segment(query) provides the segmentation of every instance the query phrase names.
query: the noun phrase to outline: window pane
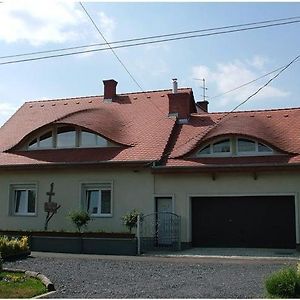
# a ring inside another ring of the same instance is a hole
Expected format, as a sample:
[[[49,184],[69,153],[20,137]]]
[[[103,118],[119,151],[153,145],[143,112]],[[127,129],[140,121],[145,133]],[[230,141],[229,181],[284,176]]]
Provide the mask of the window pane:
[[[111,190],[102,190],[101,193],[101,213],[104,214],[110,214],[111,212]]]
[[[74,128],[72,127],[63,127],[57,129],[57,146],[58,148],[63,147],[75,147],[76,145],[76,132]]]
[[[42,148],[51,148],[53,147],[53,143],[52,132],[49,132],[45,134],[40,137],[39,147]]]
[[[85,193],[87,193],[87,207],[88,213],[93,214],[98,214],[98,210],[99,196],[99,191],[97,190],[89,190]]]
[[[34,140],[30,142],[28,148],[31,149],[36,149],[38,145],[37,143],[37,139],[34,139]]]
[[[95,146],[96,144],[96,138],[94,133],[87,132],[85,131],[81,131],[81,146]]]
[[[238,152],[255,152],[256,150],[256,143],[253,141],[246,139],[238,139]]]
[[[26,190],[15,190],[14,198],[15,200],[15,213],[26,213]]]
[[[260,143],[258,143],[258,152],[272,152],[272,149]]]
[[[34,190],[28,190],[28,213],[35,213],[35,202],[36,194]]]
[[[102,147],[106,147],[107,145],[107,140],[102,137],[98,135],[96,135],[96,140],[97,146]]]
[[[198,154],[202,155],[203,154],[210,154],[210,145],[207,146],[198,152]]]
[[[230,140],[228,139],[229,140],[224,140],[216,143],[214,144],[213,145],[213,152],[216,153],[226,153],[230,152]]]

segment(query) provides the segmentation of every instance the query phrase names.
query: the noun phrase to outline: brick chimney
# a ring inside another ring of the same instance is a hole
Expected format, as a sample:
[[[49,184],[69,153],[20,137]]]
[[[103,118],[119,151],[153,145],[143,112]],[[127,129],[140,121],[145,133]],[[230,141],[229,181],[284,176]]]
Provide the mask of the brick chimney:
[[[108,102],[112,102],[116,96],[116,89],[118,82],[113,79],[108,79],[110,80],[103,80],[104,88],[104,101]]]
[[[169,117],[176,117],[178,123],[183,123],[187,122],[189,118],[191,113],[195,113],[196,112],[195,101],[194,103],[193,93],[183,92],[179,92],[177,93],[170,93],[168,94],[169,102]]]
[[[208,112],[208,106],[209,102],[206,100],[204,101],[200,101],[196,102],[197,111],[200,112]]]

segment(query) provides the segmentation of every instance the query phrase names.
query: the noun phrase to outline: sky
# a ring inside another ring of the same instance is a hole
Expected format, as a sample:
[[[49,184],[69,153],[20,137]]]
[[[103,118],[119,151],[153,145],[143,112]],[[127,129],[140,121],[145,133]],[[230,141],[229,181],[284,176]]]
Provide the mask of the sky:
[[[178,87],[192,87],[196,100],[202,100],[202,77],[206,80],[209,111],[229,111],[244,100],[273,76],[271,75],[234,92],[218,97],[214,97],[287,64],[300,53],[300,23],[248,31],[125,48],[115,50],[120,59],[144,91],[172,88],[172,78],[178,78]],[[300,16],[300,3],[262,3],[256,2],[250,3],[168,2],[164,3],[154,2],[107,3],[83,1],[83,4],[105,37],[109,42],[133,38],[195,30],[297,16]],[[110,50],[71,56],[5,65],[0,65],[0,126],[26,101],[94,95],[103,95],[103,80],[112,79],[118,80],[117,93],[140,92],[140,88],[128,74]],[[0,4],[0,56],[3,56],[104,42],[78,3],[71,1],[23,1],[3,0]],[[299,91],[300,59],[278,77],[266,88],[239,109],[244,110],[270,109],[290,107],[300,107]],[[0,58],[0,63],[8,60]]]

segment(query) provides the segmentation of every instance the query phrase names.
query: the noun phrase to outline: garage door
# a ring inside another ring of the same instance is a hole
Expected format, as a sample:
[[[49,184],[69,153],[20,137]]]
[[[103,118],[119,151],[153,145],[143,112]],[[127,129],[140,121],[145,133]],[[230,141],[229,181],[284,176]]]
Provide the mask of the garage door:
[[[205,246],[234,247],[255,247],[278,248],[296,248],[295,217],[295,204],[293,196],[249,196],[245,197],[192,197],[192,242],[194,247]]]

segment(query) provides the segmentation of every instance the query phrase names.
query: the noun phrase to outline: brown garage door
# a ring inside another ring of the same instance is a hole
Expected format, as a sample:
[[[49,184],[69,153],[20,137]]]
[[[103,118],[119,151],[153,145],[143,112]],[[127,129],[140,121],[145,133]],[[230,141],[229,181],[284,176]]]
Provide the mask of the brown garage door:
[[[192,197],[192,241],[194,247],[205,246],[234,247],[255,247],[278,248],[296,248],[295,217],[295,204],[293,196],[248,196],[244,197]]]

